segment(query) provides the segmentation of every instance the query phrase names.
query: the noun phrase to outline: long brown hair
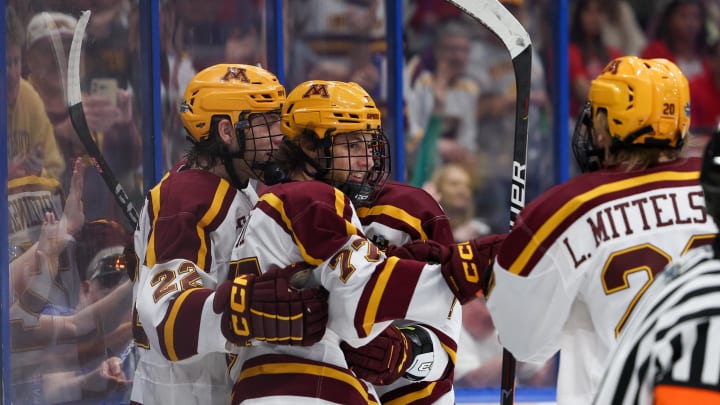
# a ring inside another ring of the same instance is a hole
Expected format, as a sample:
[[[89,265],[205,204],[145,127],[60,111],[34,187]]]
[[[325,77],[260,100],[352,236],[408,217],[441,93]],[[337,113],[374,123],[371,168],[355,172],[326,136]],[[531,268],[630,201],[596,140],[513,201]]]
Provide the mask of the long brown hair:
[[[593,122],[593,127],[597,131],[601,131],[607,139],[605,146],[605,157],[603,163],[603,167],[613,167],[623,165],[627,166],[626,171],[638,170],[642,170],[656,165],[664,158],[671,160],[677,159],[680,155],[681,149],[649,147],[641,145],[635,146],[613,146],[610,137],[607,113],[603,110],[599,110]]]

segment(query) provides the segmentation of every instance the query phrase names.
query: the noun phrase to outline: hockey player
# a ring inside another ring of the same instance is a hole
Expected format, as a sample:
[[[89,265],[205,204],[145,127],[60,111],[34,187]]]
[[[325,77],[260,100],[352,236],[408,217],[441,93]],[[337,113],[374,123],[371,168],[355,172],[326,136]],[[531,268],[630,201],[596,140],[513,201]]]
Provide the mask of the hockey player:
[[[712,240],[717,229],[705,211],[702,191],[698,183],[700,159],[678,157],[688,131],[690,116],[690,102],[687,80],[675,65],[665,60],[644,60],[630,56],[614,59],[591,84],[588,104],[575,129],[573,143],[574,156],[585,173],[549,190],[526,206],[499,251],[493,268],[494,286],[487,290],[488,307],[502,343],[520,361],[543,362],[560,350],[557,401],[559,405],[590,403],[600,381],[604,365],[638,300],[666,265],[694,247]]]
[[[327,313],[325,297],[313,288],[299,292],[290,289],[278,270],[246,276],[238,283],[228,261],[239,228],[247,221],[247,215],[257,200],[256,192],[248,185],[249,179],[272,180],[277,171],[267,163],[281,137],[279,129],[280,109],[285,99],[285,90],[274,75],[260,68],[246,65],[214,65],[200,72],[189,82],[180,111],[180,117],[192,143],[187,159],[171,171],[148,193],[135,234],[135,249],[139,259],[138,273],[133,275],[136,312],[135,336],[138,346],[142,348],[134,379],[132,398],[133,404],[228,404],[232,387],[225,352],[242,349],[251,338],[279,344],[311,344],[322,336]]]
[[[456,305],[451,309],[442,325],[421,325],[403,321],[397,321],[364,347],[355,348],[343,343],[342,348],[349,366],[356,375],[374,384],[382,403],[400,402],[404,404],[454,404],[453,373],[462,318],[461,305]],[[357,208],[357,212],[366,236],[381,249],[387,251],[412,241],[429,240],[448,246],[455,244],[449,219],[436,200],[423,189],[393,181],[388,181],[374,202]],[[417,382],[401,376],[392,360],[404,349],[401,333],[433,344],[433,368],[444,369],[439,380]]]
[[[407,319],[426,325],[443,325],[457,298],[463,302],[474,296],[478,288],[478,263],[488,263],[493,245],[485,246],[470,242],[452,250],[440,266],[386,256],[363,232],[353,204],[374,202],[386,181],[390,162],[387,141],[380,126],[380,113],[365,90],[354,83],[311,81],[300,84],[290,93],[283,109],[282,130],[286,137],[275,157],[288,176],[289,182],[274,186],[260,198],[236,244],[232,255],[249,274],[294,264],[299,267],[313,267],[297,285],[321,285],[329,291],[328,329],[322,340],[311,347],[272,346],[259,342],[243,352],[247,357],[233,389],[232,403],[365,404],[378,401],[374,388],[361,380],[349,370],[340,346],[342,341],[355,348],[366,344],[387,328],[393,320]],[[392,338],[400,340],[403,347],[390,372],[416,381],[439,380],[446,368],[433,366],[432,344],[400,330]]]
[[[634,404],[641,405],[664,404],[694,404],[715,405],[720,404],[720,378],[717,373],[720,356],[716,345],[720,338],[720,245],[717,236],[713,247],[705,246],[692,250],[665,269],[643,296],[629,320],[616,349],[609,362],[594,404]],[[716,133],[706,151],[700,180],[704,193],[708,212],[717,222],[720,215],[720,154],[720,133]]]

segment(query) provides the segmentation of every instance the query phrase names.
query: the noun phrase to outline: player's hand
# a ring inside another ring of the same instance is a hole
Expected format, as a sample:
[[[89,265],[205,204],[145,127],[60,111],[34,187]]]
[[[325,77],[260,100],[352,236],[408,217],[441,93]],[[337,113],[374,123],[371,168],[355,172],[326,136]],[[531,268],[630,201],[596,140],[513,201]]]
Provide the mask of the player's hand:
[[[359,348],[354,348],[344,342],[340,344],[349,367],[357,376],[375,385],[387,385],[392,383],[404,374],[412,362],[412,352],[410,342],[403,332],[392,324],[378,336],[366,345]]]
[[[505,238],[507,234],[493,234],[481,238],[448,246],[432,241],[414,241],[399,247],[395,248],[388,252],[389,256],[441,264],[441,270],[446,282],[458,300],[463,304],[476,296],[481,295],[487,288],[491,266],[499,246]]]
[[[215,312],[223,314],[221,327],[223,335],[232,343],[245,345],[252,339],[282,345],[312,345],[321,339],[324,334],[328,315],[327,292],[321,288],[310,288],[298,290],[290,286],[290,278],[293,272],[286,269],[272,269],[260,276],[250,275],[242,275],[221,284],[216,293],[213,305]]]

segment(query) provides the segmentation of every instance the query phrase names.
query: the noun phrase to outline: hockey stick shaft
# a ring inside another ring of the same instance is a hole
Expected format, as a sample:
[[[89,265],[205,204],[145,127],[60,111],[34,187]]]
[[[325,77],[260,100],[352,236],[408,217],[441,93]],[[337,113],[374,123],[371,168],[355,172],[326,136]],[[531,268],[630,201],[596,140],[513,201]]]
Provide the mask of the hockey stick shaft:
[[[83,109],[80,88],[80,62],[82,43],[85,32],[91,13],[90,11],[84,11],[77,23],[74,33],[68,61],[67,97],[69,113],[72,125],[88,154],[94,161],[94,165],[123,211],[132,228],[136,227],[138,220],[138,214],[130,199],[109,166],[92,136]]]
[[[510,198],[510,228],[512,228],[519,213],[525,204],[528,133],[528,115],[531,80],[532,46],[528,33],[514,16],[498,0],[448,0],[490,30],[496,37],[502,41],[511,57],[516,81],[516,113],[514,137],[511,193]],[[510,405],[514,404],[515,390],[515,376],[516,360],[508,350],[503,349],[503,362],[501,380],[501,405]]]

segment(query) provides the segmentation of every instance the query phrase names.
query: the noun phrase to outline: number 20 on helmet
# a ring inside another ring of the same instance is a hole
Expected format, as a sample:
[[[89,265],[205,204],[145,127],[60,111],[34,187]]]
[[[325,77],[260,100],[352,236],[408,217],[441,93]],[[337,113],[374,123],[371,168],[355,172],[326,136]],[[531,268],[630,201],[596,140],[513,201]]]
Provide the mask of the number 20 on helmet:
[[[589,95],[593,118],[601,110],[606,110],[610,134],[614,146],[633,145],[642,145],[676,149],[682,147],[684,139],[688,132],[690,123],[690,97],[688,80],[675,64],[665,59],[642,59],[632,56],[627,56],[612,60],[591,84]]]

